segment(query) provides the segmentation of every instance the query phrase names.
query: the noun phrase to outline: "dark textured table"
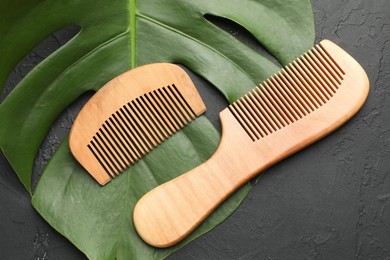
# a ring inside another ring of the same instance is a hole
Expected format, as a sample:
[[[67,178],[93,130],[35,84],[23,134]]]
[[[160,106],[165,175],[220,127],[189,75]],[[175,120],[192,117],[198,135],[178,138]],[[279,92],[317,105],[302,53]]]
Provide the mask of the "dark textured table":
[[[337,259],[390,259],[390,75],[390,2],[386,0],[312,0],[316,24],[317,41],[326,38],[336,42],[356,58],[366,70],[371,83],[370,95],[362,110],[348,123],[326,138],[270,168],[257,181],[253,181],[253,188],[238,210],[226,221],[207,234],[199,238],[172,256],[173,259]],[[0,259],[85,259],[84,255],[46,223],[31,206],[30,198],[2,154],[0,156]],[[38,155],[32,185],[36,184],[39,174],[64,135],[69,131],[70,120],[89,96],[85,96],[58,119]],[[47,39],[21,62],[8,81],[7,92],[35,64],[71,37],[75,28],[68,28]],[[192,75],[208,109],[206,115],[220,128],[218,114],[226,105],[226,101],[203,81]],[[240,27],[216,20],[229,31],[256,48],[254,40]]]

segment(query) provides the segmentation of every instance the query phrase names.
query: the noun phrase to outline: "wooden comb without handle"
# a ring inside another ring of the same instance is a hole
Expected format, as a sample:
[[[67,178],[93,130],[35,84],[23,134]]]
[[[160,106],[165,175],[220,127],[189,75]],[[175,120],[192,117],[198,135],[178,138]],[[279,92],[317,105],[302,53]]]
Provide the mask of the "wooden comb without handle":
[[[368,78],[359,64],[341,48],[329,41],[324,40],[274,76],[270,78],[225,109],[220,114],[223,132],[219,147],[210,159],[196,168],[152,190],[141,198],[134,208],[133,217],[136,229],[145,242],[157,247],[168,247],[180,241],[199,225],[205,218],[233,192],[260,172],[286,157],[330,133],[353,116],[363,104],[368,94],[369,86]]]
[[[177,65],[165,63],[157,63],[142,66],[124,73],[113,79],[102,87],[85,105],[76,118],[72,126],[69,138],[69,144],[72,154],[99,184],[104,185],[133,164],[173,134],[178,131],[206,110],[205,106],[194,85],[186,72]]]

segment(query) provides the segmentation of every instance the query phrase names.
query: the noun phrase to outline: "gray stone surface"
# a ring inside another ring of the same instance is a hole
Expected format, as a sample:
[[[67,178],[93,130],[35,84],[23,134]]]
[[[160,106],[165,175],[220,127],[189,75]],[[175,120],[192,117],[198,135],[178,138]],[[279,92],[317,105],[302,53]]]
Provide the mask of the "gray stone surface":
[[[390,260],[390,102],[389,98],[390,76],[390,2],[386,0],[312,0],[316,23],[317,41],[327,38],[339,44],[361,63],[370,78],[371,88],[367,102],[359,113],[349,122],[331,135],[269,169],[257,180],[252,182],[253,188],[238,210],[227,220],[209,233],[199,238],[172,256],[171,259],[383,259]],[[31,206],[30,199],[2,154],[0,154],[0,249],[1,259],[85,259],[84,255],[46,223]],[[60,141],[67,132],[75,115],[90,95],[86,95],[58,118],[38,155],[33,180],[35,185],[43,168]],[[21,62],[9,79],[7,91],[33,66],[68,39],[77,28],[70,28],[49,38]],[[206,83],[192,74],[208,109],[206,115],[220,128],[218,114],[227,104],[217,91],[212,91]],[[236,26],[222,23],[221,25],[261,52],[261,47],[256,46],[251,36]]]

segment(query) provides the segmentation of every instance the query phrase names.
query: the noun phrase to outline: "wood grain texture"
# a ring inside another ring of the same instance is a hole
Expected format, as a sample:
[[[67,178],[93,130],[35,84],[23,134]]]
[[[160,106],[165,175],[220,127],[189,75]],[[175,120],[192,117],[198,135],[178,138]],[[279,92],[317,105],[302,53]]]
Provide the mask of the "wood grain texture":
[[[164,63],[157,63],[142,66],[124,73],[107,83],[87,102],[76,118],[70,132],[69,143],[71,152],[80,163],[95,179],[99,184],[104,185],[161,143],[206,110],[205,106],[191,80],[184,70],[177,65]]]
[[[269,79],[220,113],[223,131],[220,146],[210,159],[196,168],[154,189],[141,198],[134,210],[133,217],[135,226],[140,236],[148,243],[157,247],[166,247],[171,246],[183,239],[193,230],[222,202],[237,189],[260,172],[288,156],[332,132],[355,114],[363,104],[368,94],[369,84],[366,74],[359,64],[348,54],[332,42],[325,40],[288,66],[277,75]]]

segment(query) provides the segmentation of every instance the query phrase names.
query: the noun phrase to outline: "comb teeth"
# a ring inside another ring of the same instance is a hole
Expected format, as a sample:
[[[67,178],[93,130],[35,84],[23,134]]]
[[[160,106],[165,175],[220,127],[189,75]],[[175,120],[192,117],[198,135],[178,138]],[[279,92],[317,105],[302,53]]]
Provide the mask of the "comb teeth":
[[[113,178],[138,160],[172,135],[196,118],[196,114],[185,99],[176,86],[174,84],[151,91],[129,102],[121,107],[110,116],[101,126],[87,146],[90,151],[108,175]]]
[[[328,102],[337,91],[343,80],[345,73],[342,69],[321,45],[320,43],[291,63],[272,77],[268,79],[228,107],[237,120],[253,141],[259,140],[285,126],[289,125],[311,113]]]

